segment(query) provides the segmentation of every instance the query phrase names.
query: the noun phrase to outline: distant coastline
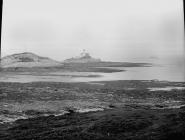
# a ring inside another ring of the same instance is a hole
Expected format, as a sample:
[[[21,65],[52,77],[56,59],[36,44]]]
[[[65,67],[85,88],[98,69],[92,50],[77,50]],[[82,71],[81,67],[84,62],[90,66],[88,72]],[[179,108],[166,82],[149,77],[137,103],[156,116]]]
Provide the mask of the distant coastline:
[[[28,52],[22,53],[10,55],[6,56],[1,59],[1,71],[14,71],[12,72],[20,71],[18,72],[25,71],[55,71],[59,70],[66,71],[88,72],[106,72],[104,73],[119,72],[124,70],[113,69],[107,68],[110,67],[145,67],[152,66],[152,64],[148,63],[142,63],[122,62],[114,62],[102,61],[101,59],[97,59],[90,56],[90,54],[84,52],[78,57],[67,59],[61,62],[51,59],[51,58],[39,56],[33,53]]]

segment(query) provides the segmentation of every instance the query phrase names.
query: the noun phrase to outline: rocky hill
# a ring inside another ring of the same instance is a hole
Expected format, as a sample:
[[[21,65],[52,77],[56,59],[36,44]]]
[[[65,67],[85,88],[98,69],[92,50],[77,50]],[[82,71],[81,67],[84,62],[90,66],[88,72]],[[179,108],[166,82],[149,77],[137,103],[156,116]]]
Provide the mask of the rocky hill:
[[[74,57],[64,60],[64,63],[88,63],[101,62],[101,60],[96,58],[91,57],[90,54],[85,52],[85,50],[79,55],[81,56]]]
[[[37,55],[33,53],[27,52],[24,53],[22,53],[10,55],[2,58],[1,62],[1,66],[4,68],[15,67],[24,67],[28,68],[35,67],[54,67],[63,65],[61,63],[51,59],[47,57],[42,57]]]

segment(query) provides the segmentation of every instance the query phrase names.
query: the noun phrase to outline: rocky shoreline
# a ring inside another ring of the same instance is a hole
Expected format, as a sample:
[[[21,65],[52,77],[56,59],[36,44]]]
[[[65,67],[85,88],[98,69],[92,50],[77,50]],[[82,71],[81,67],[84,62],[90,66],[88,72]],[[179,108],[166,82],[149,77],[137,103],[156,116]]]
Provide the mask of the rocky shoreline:
[[[0,139],[5,140],[15,139],[16,140],[25,139],[29,140],[34,139],[43,140],[48,139],[77,139],[81,140],[90,139],[143,139],[152,139],[156,140],[161,139],[176,138],[174,137],[184,138],[185,126],[184,122],[185,108],[185,93],[183,88],[176,88],[179,87],[185,87],[185,82],[174,82],[150,80],[124,80],[122,81],[105,81],[97,82],[75,83],[40,82],[26,83],[12,83],[0,82],[0,114],[1,118],[0,129]],[[171,87],[171,90],[162,90],[166,87]],[[4,120],[14,118],[14,119],[2,122],[4,116]],[[160,90],[151,90],[151,88],[156,88]]]

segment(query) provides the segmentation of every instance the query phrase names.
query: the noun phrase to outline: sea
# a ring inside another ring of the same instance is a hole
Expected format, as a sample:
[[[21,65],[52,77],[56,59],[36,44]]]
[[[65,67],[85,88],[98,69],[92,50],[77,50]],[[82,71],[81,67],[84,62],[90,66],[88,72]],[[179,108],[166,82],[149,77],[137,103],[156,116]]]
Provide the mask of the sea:
[[[30,72],[21,72],[17,73],[9,72],[1,72],[0,75],[0,82],[18,82],[22,83],[33,82],[84,82],[101,81],[105,81],[126,80],[151,80],[168,81],[181,82],[185,82],[185,71],[184,64],[180,65],[174,64],[154,64],[150,67],[108,67],[111,69],[115,69],[124,70],[120,72],[105,73],[103,72],[67,72],[63,71],[51,72],[43,72],[42,74]]]

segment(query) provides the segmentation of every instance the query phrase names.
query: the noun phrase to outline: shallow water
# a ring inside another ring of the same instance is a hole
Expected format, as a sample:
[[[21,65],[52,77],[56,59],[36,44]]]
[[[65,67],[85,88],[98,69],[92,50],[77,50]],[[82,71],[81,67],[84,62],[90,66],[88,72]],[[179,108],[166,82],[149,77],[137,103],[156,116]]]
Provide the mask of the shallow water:
[[[154,87],[156,88],[147,88],[151,91],[162,91],[160,90],[165,91],[170,91],[175,89],[176,90],[181,90],[185,89],[185,87],[170,87],[158,88]]]
[[[103,81],[124,80],[153,80],[168,81],[185,82],[185,72],[183,67],[180,67],[176,65],[154,65],[156,66],[148,67],[114,67],[114,69],[118,69],[125,70],[127,71],[109,73],[97,72],[63,72],[57,71],[59,72],[43,73],[41,75],[34,73],[23,73],[19,74],[11,73],[0,73],[0,82],[22,82],[20,83],[33,82],[43,81],[52,82],[84,82],[99,81]]]
[[[166,65],[162,66],[144,67],[117,67],[116,69],[126,70],[126,71],[111,73],[105,73],[101,74],[104,76],[97,78],[91,78],[87,80],[94,81],[99,81],[124,80],[152,80],[156,79],[162,81],[172,81],[181,82],[185,82],[185,72],[183,68],[182,67],[178,67],[174,65]],[[85,81],[85,78],[80,77],[82,78],[77,78],[74,80],[80,80]]]

